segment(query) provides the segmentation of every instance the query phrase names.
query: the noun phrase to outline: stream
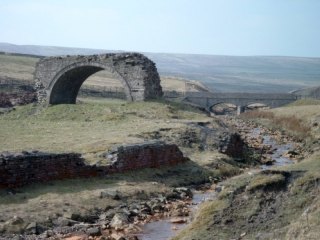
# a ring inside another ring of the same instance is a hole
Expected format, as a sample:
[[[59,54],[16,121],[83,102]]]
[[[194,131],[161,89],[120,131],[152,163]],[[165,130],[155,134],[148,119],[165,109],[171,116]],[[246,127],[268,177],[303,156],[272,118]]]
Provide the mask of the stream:
[[[170,222],[170,218],[163,219],[159,221],[152,222],[145,224],[142,228],[142,233],[137,235],[136,235],[139,239],[140,240],[166,240],[171,238],[175,236],[179,230],[181,230],[186,227],[194,215],[199,206],[202,202],[211,200],[215,198],[216,193],[213,191],[208,191],[204,192],[198,191],[194,191],[193,196],[192,202],[190,206],[191,210],[191,217],[186,217],[188,221],[186,223],[180,224],[175,224]]]
[[[139,240],[166,240],[170,239],[176,235],[180,231],[186,227],[191,221],[197,210],[199,206],[202,202],[213,200],[216,196],[216,192],[212,191],[199,192],[201,191],[193,191],[193,198],[189,208],[191,208],[191,213],[186,222],[182,224],[175,224],[170,222],[170,218],[166,218],[158,221],[148,223],[142,226],[142,232],[136,235]],[[274,166],[281,166],[294,163],[293,161],[283,156],[284,153],[293,148],[293,143],[282,144],[278,144],[272,137],[268,135],[264,135],[262,143],[266,145],[270,145],[272,149],[276,149],[269,155],[274,161],[272,165],[261,165],[262,170],[268,169]],[[257,136],[261,135],[261,128],[254,128],[250,133],[250,135],[258,137]]]
[[[271,159],[274,160],[273,164],[271,165],[261,165],[261,169],[268,169],[274,166],[283,166],[288,164],[292,164],[294,162],[290,159],[282,156],[284,155],[283,154],[294,148],[293,143],[282,144],[278,144],[272,137],[268,135],[264,135],[262,144],[266,145],[270,145],[272,149],[275,149],[272,154],[270,154]],[[261,132],[260,128],[254,128],[251,133],[252,136],[257,136],[261,134]]]

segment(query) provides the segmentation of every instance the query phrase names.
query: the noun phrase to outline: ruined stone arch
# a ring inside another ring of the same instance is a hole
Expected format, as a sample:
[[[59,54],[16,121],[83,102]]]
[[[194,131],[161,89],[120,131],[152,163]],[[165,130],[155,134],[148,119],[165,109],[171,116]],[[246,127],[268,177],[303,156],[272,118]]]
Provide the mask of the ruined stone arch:
[[[39,103],[56,104],[64,103],[69,104],[75,103],[80,87],[87,78],[98,71],[105,70],[109,71],[116,75],[119,80],[123,85],[128,101],[141,101],[149,99],[162,97],[162,89],[160,83],[160,79],[155,64],[149,59],[142,54],[134,53],[122,53],[120,54],[108,54],[85,56],[75,56],[53,57],[41,59],[36,65],[36,69],[34,74]]]

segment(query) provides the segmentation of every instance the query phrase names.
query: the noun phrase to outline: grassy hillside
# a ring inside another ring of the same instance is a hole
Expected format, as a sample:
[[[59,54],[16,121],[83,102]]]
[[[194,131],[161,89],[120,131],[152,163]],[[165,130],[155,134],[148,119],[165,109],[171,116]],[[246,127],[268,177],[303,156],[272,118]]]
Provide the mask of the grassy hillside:
[[[228,56],[200,55],[168,54],[151,54],[147,55],[156,62],[160,72],[165,75],[169,74],[175,76],[179,76],[185,78],[200,80],[213,89],[217,91],[231,91],[270,92],[286,92],[308,86],[314,86],[319,84],[320,74],[320,59],[287,57],[250,56],[246,57]]]
[[[22,80],[32,81],[33,77],[33,73],[35,68],[35,65],[38,60],[39,59],[35,57],[23,56],[17,56],[0,54],[0,79],[5,79],[10,78]]]
[[[258,56],[226,56],[186,54],[160,53],[143,53],[156,63],[160,75],[169,76],[201,81],[212,89],[218,91],[226,91],[231,92],[236,91],[249,92],[287,92],[303,88],[319,85],[320,75],[320,58],[288,57]],[[66,48],[60,47],[12,45],[12,44],[0,43],[0,51],[52,56],[53,55],[80,54],[94,54],[98,53],[113,52],[108,50],[92,49]]]

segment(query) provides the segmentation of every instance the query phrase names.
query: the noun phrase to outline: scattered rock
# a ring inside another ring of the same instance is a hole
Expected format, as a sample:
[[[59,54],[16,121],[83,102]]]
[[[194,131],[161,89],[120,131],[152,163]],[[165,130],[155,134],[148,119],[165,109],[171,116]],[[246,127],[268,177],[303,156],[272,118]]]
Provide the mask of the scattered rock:
[[[15,216],[11,219],[10,219],[3,224],[0,230],[0,232],[9,233],[23,233],[25,228],[27,225],[23,219],[17,216]]]
[[[176,188],[175,187],[174,192],[176,192],[181,195],[179,196],[182,198],[187,198],[185,197],[191,198],[193,197],[193,193],[192,192],[189,188],[183,187],[178,187],[180,188]]]
[[[100,193],[100,198],[110,198],[114,200],[120,200],[121,198],[120,192],[118,191],[109,191],[105,190],[101,192]]]
[[[220,192],[224,189],[224,186],[220,185],[218,185],[215,187],[215,191],[219,193]]]
[[[182,224],[187,222],[187,220],[183,218],[173,218],[169,220],[171,221],[169,222],[177,224]]]
[[[176,192],[171,192],[167,193],[165,197],[167,198],[165,199],[172,200],[180,199],[180,194]]]
[[[73,220],[62,217],[60,217],[58,218],[54,220],[53,219],[53,224],[56,226],[63,227],[68,226],[72,226],[77,223],[79,222]]]
[[[110,225],[112,227],[117,230],[121,230],[125,228],[129,223],[128,216],[126,214],[122,213],[116,213],[112,219]]]
[[[25,232],[28,234],[37,234],[37,223],[35,222],[30,223],[25,229]]]
[[[101,231],[99,227],[95,227],[87,229],[86,233],[90,236],[99,236],[101,235]]]

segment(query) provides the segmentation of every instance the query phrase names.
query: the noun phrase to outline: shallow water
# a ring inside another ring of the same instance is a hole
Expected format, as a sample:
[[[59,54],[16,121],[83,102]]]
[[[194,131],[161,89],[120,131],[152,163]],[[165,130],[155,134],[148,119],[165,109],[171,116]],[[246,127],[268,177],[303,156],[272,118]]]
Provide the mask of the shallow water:
[[[294,162],[290,159],[282,156],[282,155],[293,148],[293,144],[289,143],[285,144],[277,144],[277,143],[271,136],[267,135],[263,137],[263,144],[271,145],[273,149],[276,149],[272,155],[271,153],[271,157],[274,161],[273,165],[262,165],[261,168],[264,169],[268,169],[272,167],[273,166],[283,166],[288,164],[292,164]]]
[[[167,218],[162,220],[145,224],[142,228],[142,233],[137,235],[136,235],[139,239],[144,240],[167,240],[171,238],[176,235],[178,231],[182,230],[184,228],[188,225],[188,222],[183,224],[176,224],[170,223],[170,218]],[[205,201],[211,200],[215,198],[216,193],[212,191],[202,192],[195,191],[193,196],[191,208],[191,214],[190,214],[192,217],[193,213],[197,210],[199,204]],[[189,221],[191,218],[191,217],[190,218],[189,216]]]

